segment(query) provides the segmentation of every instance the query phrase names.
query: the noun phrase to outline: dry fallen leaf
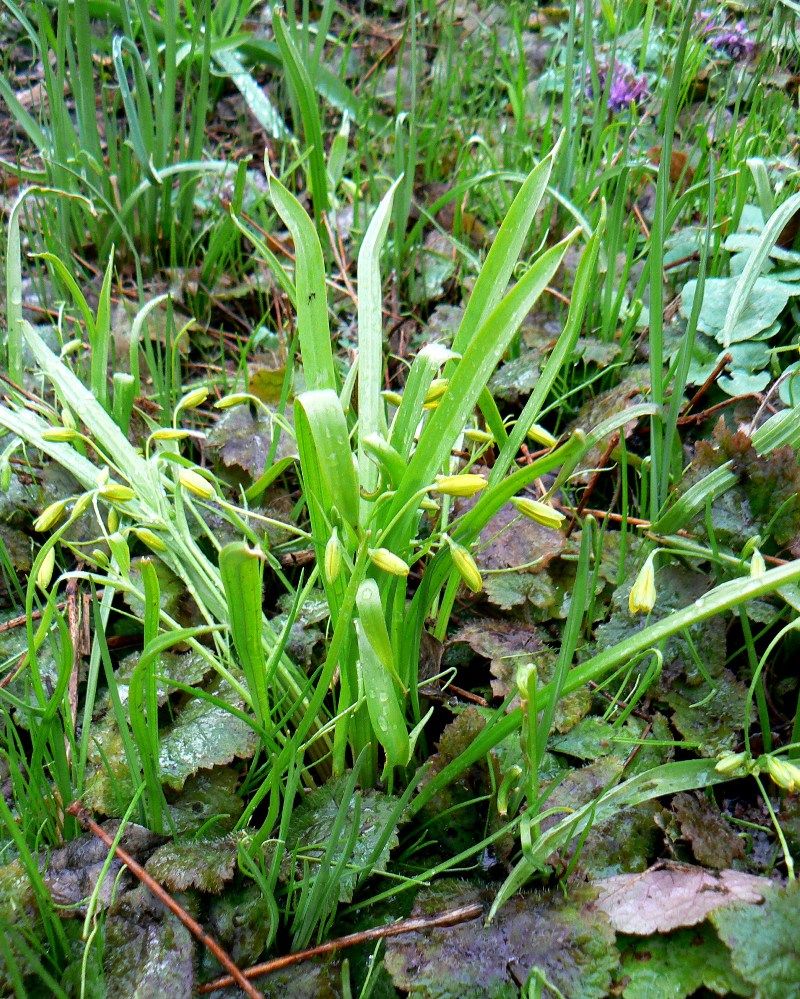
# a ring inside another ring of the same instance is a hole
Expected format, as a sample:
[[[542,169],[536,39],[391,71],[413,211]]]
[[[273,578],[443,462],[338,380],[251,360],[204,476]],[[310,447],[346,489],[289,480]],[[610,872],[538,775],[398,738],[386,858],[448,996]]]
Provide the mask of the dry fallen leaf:
[[[593,906],[606,913],[617,932],[641,935],[669,932],[680,927],[689,927],[701,922],[715,909],[737,902],[760,903],[772,883],[767,879],[732,870],[712,871],[691,865],[672,862],[661,862],[642,873],[620,875],[594,882],[599,894]]]

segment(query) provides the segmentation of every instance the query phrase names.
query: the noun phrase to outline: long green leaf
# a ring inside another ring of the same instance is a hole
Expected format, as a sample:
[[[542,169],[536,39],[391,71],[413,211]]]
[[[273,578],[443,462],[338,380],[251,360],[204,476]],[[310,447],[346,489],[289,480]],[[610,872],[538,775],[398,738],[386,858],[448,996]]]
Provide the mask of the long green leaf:
[[[373,491],[377,482],[377,469],[364,449],[363,442],[366,437],[383,429],[380,418],[382,413],[381,380],[383,363],[382,308],[383,303],[380,270],[380,255],[387,234],[393,199],[401,178],[398,178],[383,197],[369,224],[359,251],[357,267],[358,307],[358,452],[360,485],[368,492]]]
[[[296,287],[297,325],[306,383],[310,390],[325,389],[336,390],[337,386],[329,327],[323,253],[317,233],[308,215],[296,199],[272,173],[267,161],[266,165],[270,194],[275,208],[292,235],[296,253],[295,283]]]

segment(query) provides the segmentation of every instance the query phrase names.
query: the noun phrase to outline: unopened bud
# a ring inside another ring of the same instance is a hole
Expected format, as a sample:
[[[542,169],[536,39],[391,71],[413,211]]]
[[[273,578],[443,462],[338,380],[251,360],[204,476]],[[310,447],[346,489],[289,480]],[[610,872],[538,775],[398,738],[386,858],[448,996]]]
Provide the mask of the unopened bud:
[[[553,529],[559,529],[566,518],[562,513],[546,503],[526,497],[513,497],[511,501],[515,508],[523,515],[546,527]]]
[[[651,612],[655,604],[657,595],[655,586],[654,553],[650,554],[641,568],[634,582],[629,595],[629,610],[632,615]]]
[[[100,487],[98,491],[100,497],[106,500],[114,502],[127,502],[131,500],[135,497],[135,493],[133,489],[120,483],[109,483]]]
[[[765,561],[760,551],[757,548],[753,550],[750,563],[750,577],[758,577],[763,575],[767,572]]]
[[[527,431],[527,437],[531,440],[545,447],[554,447],[558,442],[557,438],[544,428],[534,423]]]
[[[434,402],[440,399],[446,393],[450,379],[444,378],[435,378],[431,383],[425,396],[424,400],[425,404]]]
[[[76,440],[79,436],[76,430],[66,427],[52,427],[42,433],[42,437],[45,441],[52,442],[70,442]]]
[[[67,500],[61,500],[52,503],[46,508],[34,522],[33,526],[35,531],[42,532],[49,530],[62,520],[67,504]]]
[[[215,402],[214,407],[218,409],[226,409],[252,401],[253,397],[247,393],[234,393],[225,396]]]
[[[209,390],[207,386],[201,386],[184,395],[176,406],[176,410],[192,409],[198,407],[208,398]]]
[[[148,528],[133,528],[134,535],[152,550],[159,553],[167,550],[167,545],[164,540]]]
[[[404,577],[408,575],[410,570],[406,562],[398,556],[385,548],[378,548],[376,549],[369,549],[368,553],[371,560],[377,567],[384,571],[396,576]]]
[[[402,394],[390,390],[386,390],[381,393],[382,396],[387,403],[395,407],[399,407],[402,402]]]
[[[483,430],[475,428],[471,428],[464,431],[464,437],[471,442],[479,444],[491,444],[494,442],[494,438],[492,434]]]
[[[483,590],[483,583],[479,568],[468,549],[448,539],[453,563],[467,587],[473,592],[478,593]]]
[[[181,468],[178,474],[178,479],[182,487],[197,497],[204,499],[210,499],[216,495],[216,491],[213,485],[204,477],[191,469],[185,468]]]
[[[800,788],[800,767],[780,758],[772,756],[766,756],[766,769],[773,782],[779,786],[791,792]]]
[[[168,428],[159,428],[150,435],[152,440],[164,440],[166,441],[181,440],[191,435],[189,431],[184,429]]]
[[[435,484],[430,488],[435,492],[454,497],[471,497],[486,487],[487,481],[483,476],[473,473],[465,473],[453,475],[436,475]]]
[[[740,773],[746,765],[748,758],[747,753],[743,752],[737,753],[729,753],[721,757],[715,765],[715,770],[719,773],[726,776],[731,776]]]
[[[326,545],[324,555],[324,567],[326,579],[332,584],[338,577],[341,569],[342,559],[341,545],[339,541],[337,529],[335,527]]]
[[[53,575],[55,564],[55,547],[51,546],[48,550],[38,570],[36,578],[36,583],[39,588],[44,590],[48,587]]]

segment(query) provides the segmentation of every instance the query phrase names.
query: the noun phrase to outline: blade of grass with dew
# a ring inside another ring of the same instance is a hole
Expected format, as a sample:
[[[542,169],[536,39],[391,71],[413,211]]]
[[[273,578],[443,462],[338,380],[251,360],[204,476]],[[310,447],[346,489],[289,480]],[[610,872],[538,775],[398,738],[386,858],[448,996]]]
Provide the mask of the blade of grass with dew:
[[[380,269],[380,255],[386,238],[395,193],[402,178],[398,178],[383,197],[369,224],[359,251],[357,267],[358,307],[358,457],[360,486],[367,492],[372,492],[377,482],[377,469],[362,446],[364,439],[374,433],[383,432],[384,428],[381,424],[383,413],[381,394],[383,358],[382,311],[383,302]],[[362,500],[362,515],[366,513],[367,501]]]
[[[292,235],[296,252],[295,274],[297,325],[306,383],[309,389],[337,389],[337,380],[334,365],[328,317],[324,259],[318,235],[308,215],[296,199],[279,181],[265,160],[270,194],[274,207]]]
[[[315,218],[318,226],[322,225],[323,218],[329,207],[327,173],[321,122],[314,89],[306,68],[285,22],[285,16],[279,8],[273,8],[273,26],[276,41],[280,49],[288,80],[300,110],[305,143],[308,150],[310,182]]]

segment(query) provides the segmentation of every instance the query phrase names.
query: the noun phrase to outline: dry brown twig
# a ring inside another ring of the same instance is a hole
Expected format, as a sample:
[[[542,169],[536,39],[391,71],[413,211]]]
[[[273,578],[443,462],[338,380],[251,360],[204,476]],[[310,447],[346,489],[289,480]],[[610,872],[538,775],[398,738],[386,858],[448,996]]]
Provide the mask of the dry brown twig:
[[[94,821],[86,810],[76,801],[68,807],[67,812],[75,817],[81,826],[89,830],[110,848],[114,849],[115,855],[160,902],[173,913],[198,941],[206,947],[229,973],[227,984],[236,984],[252,999],[263,999],[262,993],[252,985],[225,950],[176,902],[174,898],[123,849],[118,846],[114,847],[113,840],[99,824]]]
[[[328,953],[372,941],[439,927],[449,927],[478,918],[483,914],[483,906],[476,903],[430,917],[413,917],[394,923],[347,935],[320,945],[277,958],[252,967],[243,971],[247,978],[259,977]],[[197,991],[203,995],[232,984],[232,977],[226,976],[202,986]]]

